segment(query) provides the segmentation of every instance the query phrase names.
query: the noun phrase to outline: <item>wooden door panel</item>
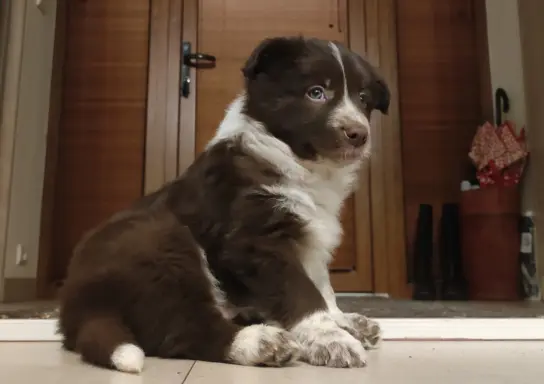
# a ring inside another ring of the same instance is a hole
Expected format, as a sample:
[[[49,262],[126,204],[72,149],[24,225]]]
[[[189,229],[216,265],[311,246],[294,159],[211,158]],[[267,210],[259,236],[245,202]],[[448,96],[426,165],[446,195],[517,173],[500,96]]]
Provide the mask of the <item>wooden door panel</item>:
[[[247,57],[260,41],[268,37],[302,35],[346,42],[348,37],[345,21],[347,19],[345,2],[325,0],[281,0],[274,2],[262,0],[199,0],[197,42],[199,52],[212,54],[217,57],[217,66],[212,70],[196,70],[197,77],[195,138],[196,142],[195,152],[199,154],[213,136],[224,115],[225,108],[236,96],[243,87],[241,70]],[[354,206],[354,199],[350,198],[346,203],[342,215],[344,234],[343,242],[336,253],[331,267],[332,271],[353,271],[357,263],[357,254]],[[343,286],[343,290],[360,290],[361,286],[371,287],[371,271],[359,271],[355,279],[356,283]],[[370,250],[359,256],[368,260],[364,265],[370,265]]]
[[[141,196],[143,189],[143,174],[147,87],[150,0],[94,0],[90,1],[67,1],[65,58],[63,69],[64,75],[62,106],[58,135],[58,158],[56,164],[53,214],[52,243],[50,250],[42,250],[42,254],[49,259],[44,272],[48,281],[62,280],[74,246],[83,233],[116,211],[125,207]]]

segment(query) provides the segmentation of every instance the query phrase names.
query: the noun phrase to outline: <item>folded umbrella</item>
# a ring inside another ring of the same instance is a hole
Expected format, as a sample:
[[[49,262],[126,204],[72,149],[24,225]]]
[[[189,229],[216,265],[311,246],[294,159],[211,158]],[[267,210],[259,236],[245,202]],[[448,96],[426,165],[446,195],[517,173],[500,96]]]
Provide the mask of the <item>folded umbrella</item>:
[[[522,176],[529,153],[526,146],[526,139],[524,127],[517,135],[515,126],[511,121],[507,121],[496,127],[488,122],[479,127],[473,139],[470,151],[469,156],[477,170],[477,177],[481,186],[494,185],[509,186],[518,184]]]

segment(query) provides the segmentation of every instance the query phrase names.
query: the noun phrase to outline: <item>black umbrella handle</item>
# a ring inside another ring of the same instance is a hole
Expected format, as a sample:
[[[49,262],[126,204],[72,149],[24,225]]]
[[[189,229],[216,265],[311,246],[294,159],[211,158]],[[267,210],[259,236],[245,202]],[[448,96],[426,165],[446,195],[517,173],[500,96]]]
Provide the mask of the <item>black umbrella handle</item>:
[[[495,121],[496,127],[499,127],[503,122],[502,118],[504,113],[508,113],[510,109],[510,101],[505,89],[498,87],[495,92]]]

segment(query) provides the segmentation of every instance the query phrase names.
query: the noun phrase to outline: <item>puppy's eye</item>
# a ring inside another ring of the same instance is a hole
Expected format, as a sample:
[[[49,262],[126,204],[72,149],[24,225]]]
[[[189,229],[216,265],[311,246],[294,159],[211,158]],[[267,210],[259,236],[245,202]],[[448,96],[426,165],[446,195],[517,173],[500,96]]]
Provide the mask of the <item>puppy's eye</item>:
[[[369,95],[367,91],[365,90],[361,90],[359,93],[359,97],[362,104],[366,107],[368,104],[369,99]]]
[[[326,96],[324,88],[321,86],[314,86],[310,88],[309,89],[306,94],[308,98],[309,98],[313,101],[326,101]]]

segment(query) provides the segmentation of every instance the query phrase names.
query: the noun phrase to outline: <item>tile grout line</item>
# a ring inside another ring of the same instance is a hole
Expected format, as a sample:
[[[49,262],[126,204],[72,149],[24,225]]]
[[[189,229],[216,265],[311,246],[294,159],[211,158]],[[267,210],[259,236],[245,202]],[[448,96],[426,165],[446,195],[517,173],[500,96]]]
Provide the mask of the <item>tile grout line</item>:
[[[197,362],[196,359],[188,370],[185,376],[180,384],[185,384]]]

